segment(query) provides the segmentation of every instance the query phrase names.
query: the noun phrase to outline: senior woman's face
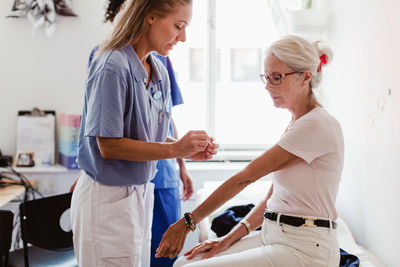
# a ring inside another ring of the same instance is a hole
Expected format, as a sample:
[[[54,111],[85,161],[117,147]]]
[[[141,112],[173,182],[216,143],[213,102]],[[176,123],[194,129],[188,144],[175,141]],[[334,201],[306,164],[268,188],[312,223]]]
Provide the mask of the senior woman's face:
[[[192,14],[192,6],[184,4],[177,7],[175,12],[169,14],[165,17],[159,18],[155,18],[155,20],[151,22],[151,26],[148,35],[148,39],[150,42],[152,50],[154,50],[160,54],[167,57],[169,53],[173,48],[179,41],[184,42],[186,41],[186,27],[190,22]]]
[[[273,101],[274,107],[285,108],[291,110],[296,107],[304,89],[302,86],[301,80],[298,74],[293,74],[282,77],[280,84],[272,84],[268,79],[267,81],[266,88],[270,95]],[[283,74],[292,73],[293,71],[287,64],[281,61],[273,54],[269,54],[266,58],[264,62],[264,71],[266,75],[277,74]]]

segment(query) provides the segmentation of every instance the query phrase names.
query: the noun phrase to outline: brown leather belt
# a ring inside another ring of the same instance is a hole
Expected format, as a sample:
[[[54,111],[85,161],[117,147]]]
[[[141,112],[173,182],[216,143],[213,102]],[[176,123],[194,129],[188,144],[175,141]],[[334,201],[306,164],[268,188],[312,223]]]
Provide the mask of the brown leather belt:
[[[297,227],[302,226],[306,226],[323,227],[330,228],[331,225],[333,229],[337,229],[337,223],[334,221],[318,219],[316,219],[308,217],[300,217],[292,216],[281,214],[279,218],[279,221],[286,224]],[[277,221],[278,217],[278,213],[269,211],[265,211],[264,216],[264,218],[266,218],[273,221]],[[311,221],[312,224],[308,223]]]

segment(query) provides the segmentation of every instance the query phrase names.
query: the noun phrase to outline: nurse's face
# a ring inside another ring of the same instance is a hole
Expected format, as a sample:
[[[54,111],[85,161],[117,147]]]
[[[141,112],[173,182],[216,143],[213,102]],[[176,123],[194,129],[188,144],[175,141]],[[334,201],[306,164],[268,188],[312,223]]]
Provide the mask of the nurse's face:
[[[192,5],[183,4],[176,8],[175,12],[171,13],[164,17],[158,17],[151,15],[147,18],[147,21],[150,25],[150,27],[147,35],[150,49],[164,56],[168,56],[169,53],[173,48],[179,41],[184,42],[186,41],[186,27],[190,22],[192,14]]]
[[[283,108],[291,110],[295,110],[301,100],[305,90],[302,83],[302,73],[295,73],[280,78],[280,84],[272,84],[267,78],[266,88],[270,95],[273,101],[275,107]],[[281,61],[273,54],[269,54],[266,58],[264,64],[264,71],[266,75],[277,74],[285,74],[294,72],[287,64]]]

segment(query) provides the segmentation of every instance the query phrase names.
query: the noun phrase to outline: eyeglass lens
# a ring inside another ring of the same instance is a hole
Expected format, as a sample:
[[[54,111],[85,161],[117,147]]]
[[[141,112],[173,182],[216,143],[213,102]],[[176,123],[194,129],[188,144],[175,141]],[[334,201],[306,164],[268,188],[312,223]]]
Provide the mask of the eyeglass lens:
[[[273,74],[269,75],[267,74],[263,74],[262,76],[261,74],[261,79],[264,84],[267,84],[267,78],[271,84],[276,85],[280,84],[281,82],[281,75],[279,74]]]

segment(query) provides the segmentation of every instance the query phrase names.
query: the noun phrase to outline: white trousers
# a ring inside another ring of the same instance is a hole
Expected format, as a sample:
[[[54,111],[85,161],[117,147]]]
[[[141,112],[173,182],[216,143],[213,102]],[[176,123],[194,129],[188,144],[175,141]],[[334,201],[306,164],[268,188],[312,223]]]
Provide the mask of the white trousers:
[[[336,235],[336,230],[322,227],[308,227],[306,226],[296,227],[265,219],[260,232],[254,235],[243,238],[224,251],[209,259],[201,260],[203,253],[198,254],[195,258],[188,260],[184,256],[179,258],[175,263],[173,267],[201,267],[205,266],[210,267],[238,267],[249,266],[253,267],[260,266],[291,267],[298,267],[302,266],[307,267],[322,266],[335,267],[339,267],[340,257],[339,248]]]
[[[79,267],[104,267],[108,266],[117,267],[146,267],[150,266],[150,255],[151,233],[152,217],[154,197],[153,194],[154,184],[148,183],[144,185],[122,186],[109,186],[98,183],[89,177],[86,173],[82,172],[73,194],[71,205],[71,223],[72,227],[74,248]]]

